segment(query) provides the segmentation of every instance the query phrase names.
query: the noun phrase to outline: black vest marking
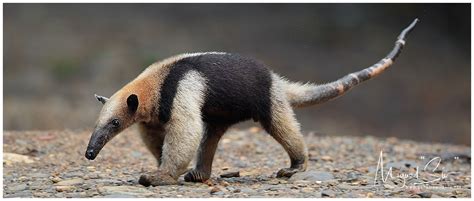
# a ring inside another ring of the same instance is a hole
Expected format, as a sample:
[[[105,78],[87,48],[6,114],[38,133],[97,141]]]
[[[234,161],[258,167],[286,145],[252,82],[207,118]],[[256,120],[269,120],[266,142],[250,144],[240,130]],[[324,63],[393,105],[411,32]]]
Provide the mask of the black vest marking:
[[[260,62],[233,54],[204,54],[199,56],[184,58],[174,63],[162,86],[159,107],[159,116],[160,122],[165,123],[169,121],[171,117],[171,110],[175,96],[177,91],[178,83],[189,70],[195,70],[201,73],[207,80],[207,87],[205,100],[202,109],[203,121],[207,123],[220,124],[232,124],[252,118],[256,121],[266,123],[271,121],[271,103],[270,99],[271,77],[270,71]]]

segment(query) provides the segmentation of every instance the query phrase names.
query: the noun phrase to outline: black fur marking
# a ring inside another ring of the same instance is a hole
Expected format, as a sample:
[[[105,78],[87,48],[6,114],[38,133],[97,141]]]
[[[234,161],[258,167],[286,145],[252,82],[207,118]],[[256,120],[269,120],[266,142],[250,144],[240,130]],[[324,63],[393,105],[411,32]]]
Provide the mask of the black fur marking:
[[[306,161],[304,156],[299,157],[301,158],[295,158],[293,159],[292,157],[291,162],[291,168],[299,169],[303,167],[305,163],[305,161]]]
[[[353,76],[348,75],[344,77],[341,80],[341,81],[343,85],[343,90],[344,92],[348,90],[359,83],[358,78],[353,77]]]
[[[398,57],[400,55],[402,48],[403,50],[403,45],[400,43],[396,43],[394,49],[388,54],[386,58],[392,59],[392,61],[395,61]]]
[[[357,73],[358,79],[359,77],[360,82],[365,81],[371,78],[371,73],[373,72],[369,69],[364,69],[366,70],[363,70]]]
[[[207,90],[204,104],[202,108],[203,119],[205,123],[232,124],[252,118],[256,121],[267,122],[271,122],[271,103],[270,99],[271,77],[270,71],[261,63],[251,59],[232,54],[205,54],[199,56],[184,58],[176,62],[165,79],[161,91],[161,96],[159,106],[159,116],[160,122],[165,123],[171,118],[171,110],[177,90],[178,83],[187,72],[191,70],[195,70],[201,73],[207,80]]]
[[[138,99],[137,95],[133,94],[131,94],[127,99],[127,104],[128,108],[131,113],[135,113],[136,109],[137,110],[139,102],[138,103]]]

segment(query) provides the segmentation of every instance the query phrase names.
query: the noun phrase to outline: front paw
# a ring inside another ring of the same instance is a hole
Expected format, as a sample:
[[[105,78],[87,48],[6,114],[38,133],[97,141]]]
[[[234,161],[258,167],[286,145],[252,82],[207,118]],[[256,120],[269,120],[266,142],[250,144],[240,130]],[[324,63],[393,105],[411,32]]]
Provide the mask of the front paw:
[[[208,172],[200,171],[196,169],[193,169],[187,173],[184,177],[184,180],[187,182],[204,182],[210,178],[210,172]]]
[[[147,187],[151,185],[152,186],[153,186],[174,185],[178,183],[177,180],[172,177],[168,174],[158,171],[156,172],[151,174],[147,174],[141,175],[138,182],[142,185]]]

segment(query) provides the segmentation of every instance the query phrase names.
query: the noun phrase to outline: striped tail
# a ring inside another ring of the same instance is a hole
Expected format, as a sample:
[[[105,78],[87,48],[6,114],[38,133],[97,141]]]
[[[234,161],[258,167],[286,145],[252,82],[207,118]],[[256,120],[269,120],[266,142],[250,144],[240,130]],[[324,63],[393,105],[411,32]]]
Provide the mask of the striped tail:
[[[415,19],[409,26],[402,31],[398,38],[392,51],[384,58],[377,63],[363,70],[349,74],[333,82],[321,85],[309,84],[304,84],[292,82],[282,79],[286,86],[286,93],[290,104],[294,107],[302,107],[326,102],[342,95],[350,89],[362,82],[370,79],[378,75],[384,71],[390,66],[391,66],[400,53],[405,44],[405,38],[407,34],[411,32],[419,20]]]

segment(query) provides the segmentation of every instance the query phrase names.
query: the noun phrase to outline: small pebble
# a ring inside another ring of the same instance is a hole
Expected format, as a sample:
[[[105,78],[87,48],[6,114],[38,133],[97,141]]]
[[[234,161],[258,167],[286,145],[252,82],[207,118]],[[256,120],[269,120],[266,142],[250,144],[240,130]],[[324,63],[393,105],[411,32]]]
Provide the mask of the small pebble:
[[[216,186],[211,189],[210,194],[214,194],[221,191],[222,190],[218,187]]]
[[[25,184],[19,184],[17,185],[9,186],[6,188],[10,191],[17,192],[25,190],[27,187],[27,185]]]
[[[335,192],[331,190],[324,190],[321,192],[321,196],[324,197],[333,197],[335,196]]]
[[[52,177],[51,180],[53,183],[57,183],[61,181],[62,181],[62,179],[58,177],[54,176],[56,177]]]
[[[74,185],[81,184],[85,181],[84,180],[79,178],[77,178],[73,179],[63,180],[56,183],[56,185],[61,186],[70,186]]]
[[[224,195],[225,193],[221,191],[219,192],[214,193],[211,195]]]
[[[321,160],[326,161],[333,161],[332,157],[328,156],[323,156],[322,155]]]
[[[261,131],[262,130],[258,127],[251,127],[249,130],[249,132],[253,133],[257,133]]]
[[[230,184],[229,183],[225,181],[221,181],[220,184],[221,185],[225,187],[229,186]]]
[[[75,187],[73,186],[57,186],[55,187],[56,191],[61,192],[69,192],[75,190]]]
[[[214,184],[211,179],[209,179],[203,182],[203,183],[209,186],[213,186]]]
[[[238,172],[231,172],[223,174],[220,175],[221,178],[229,178],[236,177],[240,177],[240,172],[236,171]]]
[[[302,188],[301,191],[301,192],[306,193],[312,193],[316,190],[314,188],[310,187],[304,187],[306,188]]]
[[[366,194],[366,197],[369,198],[373,198],[374,197],[374,193],[370,192]]]
[[[33,163],[34,161],[31,157],[24,155],[22,155],[14,153],[5,153],[4,151],[3,156],[4,163],[10,163],[8,164],[17,163]]]
[[[431,198],[432,197],[432,193],[428,192],[422,192],[417,194],[419,195],[419,196],[423,198]]]

